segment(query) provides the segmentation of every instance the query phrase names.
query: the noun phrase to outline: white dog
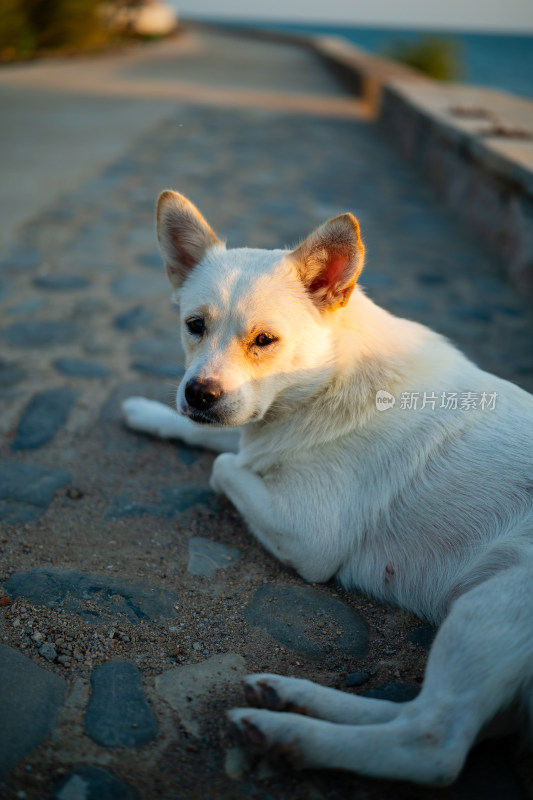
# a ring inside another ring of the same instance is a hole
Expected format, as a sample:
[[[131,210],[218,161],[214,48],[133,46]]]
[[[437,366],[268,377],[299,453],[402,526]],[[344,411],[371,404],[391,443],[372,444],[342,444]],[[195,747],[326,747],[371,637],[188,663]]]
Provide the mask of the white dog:
[[[124,402],[125,419],[132,428],[221,451],[214,464],[211,487],[229,497],[261,544],[308,581],[325,581],[335,575],[344,587],[355,587],[442,625],[431,650],[422,692],[411,702],[400,704],[350,695],[306,681],[267,674],[249,676],[245,687],[246,699],[254,708],[233,710],[229,715],[249,745],[267,756],[282,752],[297,767],[341,768],[366,775],[443,785],[455,780],[473,743],[496,714],[516,705],[533,718],[533,398],[519,388],[480,370],[440,335],[419,324],[392,316],[367,298],[356,283],[362,268],[364,251],[356,219],[347,213],[324,223],[294,251],[226,250],[196,208],[186,198],[167,190],[158,201],[158,235],[168,274],[179,298],[187,369],[177,394],[177,410],[137,397]]]

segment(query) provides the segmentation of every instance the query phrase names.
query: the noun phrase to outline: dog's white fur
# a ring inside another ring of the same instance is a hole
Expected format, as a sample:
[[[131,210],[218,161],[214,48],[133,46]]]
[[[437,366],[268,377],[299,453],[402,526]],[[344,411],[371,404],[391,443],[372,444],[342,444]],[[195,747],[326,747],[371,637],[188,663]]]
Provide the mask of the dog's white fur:
[[[180,195],[165,191],[159,201],[158,234],[168,273],[178,294],[188,368],[176,396],[179,415],[163,405],[132,397],[123,406],[130,427],[222,451],[213,464],[212,487],[229,498],[264,547],[308,581],[325,581],[335,575],[345,588],[355,587],[442,625],[431,651],[422,692],[413,702],[398,704],[348,695],[301,680],[254,674],[247,679],[246,698],[258,708],[233,710],[230,715],[251,746],[264,753],[285,753],[298,767],[336,767],[374,776],[438,784],[454,781],[472,744],[497,713],[516,703],[533,715],[533,398],[516,386],[480,370],[440,335],[417,323],[395,317],[375,305],[355,283],[362,266],[363,249],[356,220],[349,214],[329,220],[294,252],[241,249],[227,251],[192,204]],[[497,394],[495,408],[442,409],[442,392]],[[397,398],[395,406],[380,412],[374,398],[381,389]],[[200,409],[190,406],[184,388],[200,381]],[[419,393],[419,409],[401,408],[400,393]],[[218,398],[202,408],[204,386],[215,387]],[[199,317],[206,330],[190,334],[186,323]],[[424,392],[438,401],[420,409]],[[308,717],[290,711],[305,709]]]

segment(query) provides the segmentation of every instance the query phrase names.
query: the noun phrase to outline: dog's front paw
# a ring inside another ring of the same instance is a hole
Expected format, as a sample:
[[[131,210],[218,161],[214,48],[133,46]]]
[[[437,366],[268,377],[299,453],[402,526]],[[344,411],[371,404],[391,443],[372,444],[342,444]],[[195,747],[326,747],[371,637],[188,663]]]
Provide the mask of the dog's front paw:
[[[172,435],[180,435],[176,430],[179,424],[179,415],[169,407],[159,402],[140,397],[130,397],[122,402],[122,414],[127,427],[162,438],[167,438]]]
[[[235,454],[231,453],[223,453],[218,455],[213,464],[212,472],[210,480],[210,487],[216,494],[226,494],[226,489],[225,487],[228,474],[232,467],[235,463],[237,458]]]

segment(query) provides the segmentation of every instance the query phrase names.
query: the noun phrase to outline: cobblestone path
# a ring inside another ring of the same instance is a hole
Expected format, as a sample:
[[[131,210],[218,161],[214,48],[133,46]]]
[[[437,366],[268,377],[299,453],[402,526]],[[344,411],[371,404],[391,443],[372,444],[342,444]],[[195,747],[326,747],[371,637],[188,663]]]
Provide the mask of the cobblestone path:
[[[0,262],[0,382],[2,442],[0,456],[0,691],[1,699],[0,796],[8,798],[255,798],[263,800],[342,800],[350,798],[523,798],[531,791],[532,774],[512,739],[478,747],[455,788],[436,791],[333,774],[277,774],[249,763],[230,739],[223,712],[241,699],[240,679],[247,671],[266,670],[307,677],[341,688],[405,701],[418,691],[432,631],[414,617],[329,585],[308,587],[253,542],[234,511],[207,490],[212,454],[178,444],[156,441],[124,430],[119,417],[119,400],[134,393],[170,401],[182,368],[176,316],[154,239],[153,204],[160,190],[174,187],[194,200],[228,246],[280,247],[293,244],[330,216],[348,209],[358,215],[367,247],[367,265],[361,281],[371,296],[393,312],[428,324],[449,336],[484,367],[533,390],[532,316],[525,301],[508,287],[488,252],[458,225],[370,122],[316,99],[315,114],[308,98],[322,93],[348,100],[310,55],[298,56],[298,85],[294,57],[285,46],[247,45],[249,73],[233,39],[220,37],[203,56],[180,56],[179,62],[140,67],[138,77],[165,83],[171,66],[206,89],[223,80],[250,93],[258,81],[271,98],[262,109],[257,98],[222,94],[211,102],[206,93],[177,101],[172,112],[114,163],[50,205],[26,225]],[[308,99],[290,112],[289,92]]]

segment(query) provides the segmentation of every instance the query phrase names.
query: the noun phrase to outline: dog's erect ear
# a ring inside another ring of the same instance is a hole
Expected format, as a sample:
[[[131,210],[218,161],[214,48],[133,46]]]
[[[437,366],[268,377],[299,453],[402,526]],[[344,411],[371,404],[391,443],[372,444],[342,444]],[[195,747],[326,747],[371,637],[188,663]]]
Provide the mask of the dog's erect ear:
[[[364,256],[364,247],[360,237],[359,225],[355,217],[348,212],[331,219],[315,230],[290,256],[296,264],[301,280],[318,308],[322,310],[333,310],[345,305],[349,299],[362,268]]]
[[[159,244],[166,266],[168,277],[175,289],[179,288],[189,273],[201,260],[208,249],[220,241],[194,205],[181,194],[167,190],[159,196],[157,207],[157,233]]]

